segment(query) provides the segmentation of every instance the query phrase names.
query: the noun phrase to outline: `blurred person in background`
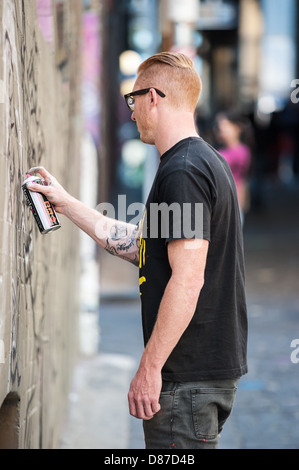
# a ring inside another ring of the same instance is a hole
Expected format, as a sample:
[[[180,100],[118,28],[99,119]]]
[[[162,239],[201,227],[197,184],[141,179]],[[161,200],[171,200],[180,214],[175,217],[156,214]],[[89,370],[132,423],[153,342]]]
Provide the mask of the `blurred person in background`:
[[[244,216],[249,209],[250,203],[249,178],[252,160],[252,131],[250,122],[242,114],[235,110],[219,113],[216,117],[215,133],[220,145],[219,153],[226,159],[232,171],[236,184],[242,224],[244,221]]]
[[[194,113],[201,91],[201,81],[191,59],[180,53],[162,52],[151,57],[141,64],[132,92],[124,96],[143,142],[156,146],[161,156],[160,164],[147,201],[143,219],[137,226],[111,219],[88,207],[70,195],[45,168],[32,168],[29,173],[40,173],[45,179],[46,186],[33,184],[29,189],[43,192],[55,206],[56,210],[66,216],[110,253],[139,266],[143,332],[145,345],[138,369],[131,383],[128,395],[129,409],[132,415],[143,420],[146,448],[214,449],[218,447],[219,434],[232,409],[238,381],[247,371],[247,324],[242,231],[235,183],[230,169],[224,158],[198,135],[194,121]],[[194,235],[186,234],[181,219],[185,203],[190,205],[190,226],[196,225],[196,203],[202,206],[201,230],[194,230]],[[180,208],[179,215],[169,212],[169,229],[167,234],[163,233],[163,216],[155,218],[153,212],[156,207],[163,203],[170,207],[174,203]]]

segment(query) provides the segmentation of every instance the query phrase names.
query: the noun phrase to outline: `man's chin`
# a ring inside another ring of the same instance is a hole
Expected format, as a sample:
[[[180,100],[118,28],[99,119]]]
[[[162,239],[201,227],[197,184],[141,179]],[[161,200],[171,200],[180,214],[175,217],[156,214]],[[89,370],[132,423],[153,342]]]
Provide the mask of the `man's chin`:
[[[150,145],[155,145],[153,141],[148,137],[144,136],[141,133],[140,136],[140,140],[144,143]]]

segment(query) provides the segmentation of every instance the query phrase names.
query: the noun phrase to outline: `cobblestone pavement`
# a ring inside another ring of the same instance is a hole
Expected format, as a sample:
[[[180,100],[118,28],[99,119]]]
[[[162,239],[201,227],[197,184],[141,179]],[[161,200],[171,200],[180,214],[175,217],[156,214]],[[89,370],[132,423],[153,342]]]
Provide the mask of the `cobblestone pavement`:
[[[265,206],[262,211],[249,214],[245,220],[244,233],[246,260],[249,333],[248,353],[249,371],[240,381],[233,412],[224,429],[220,441],[220,449],[299,449],[299,395],[299,363],[291,362],[291,341],[299,337],[299,187],[272,186],[265,190]],[[62,448],[143,449],[142,422],[129,416],[127,405],[127,392],[142,352],[142,339],[139,298],[103,300],[100,309],[100,326],[101,336],[99,356],[90,360],[82,360],[76,371],[74,389],[70,397],[70,417],[62,443]]]

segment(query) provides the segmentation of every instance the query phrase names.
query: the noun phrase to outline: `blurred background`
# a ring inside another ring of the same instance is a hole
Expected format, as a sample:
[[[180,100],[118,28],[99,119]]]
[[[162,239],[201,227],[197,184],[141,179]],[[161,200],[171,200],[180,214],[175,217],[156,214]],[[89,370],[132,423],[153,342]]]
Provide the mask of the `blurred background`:
[[[108,201],[118,208],[118,195],[126,195],[127,206],[136,201],[144,202],[160,159],[154,149],[140,142],[136,126],[130,119],[131,115],[124,102],[123,94],[132,90],[138,65],[149,56],[162,50],[181,51],[192,58],[203,80],[203,91],[195,114],[200,135],[219,149],[225,145],[219,131],[219,113],[230,111],[241,113],[243,125],[250,133],[251,162],[247,171],[247,214],[267,210],[267,192],[270,187],[284,186],[289,189],[297,184],[299,168],[299,156],[297,132],[299,115],[297,103],[299,99],[298,46],[298,2],[294,0],[175,0],[146,0],[92,1],[84,0],[83,37],[83,103],[86,127],[86,145],[94,148],[96,171],[88,171],[88,182],[96,173],[97,191],[96,202]],[[101,274],[101,290],[106,291],[112,289],[109,274],[109,267],[103,259]],[[118,284],[113,273],[113,287],[118,293],[124,283],[125,290],[132,288],[129,276]],[[114,262],[109,258],[109,264]]]
[[[230,448],[299,448],[298,405],[298,368],[296,352],[291,346],[292,340],[299,337],[298,317],[299,309],[299,226],[298,215],[299,193],[299,39],[298,35],[299,3],[294,0],[84,0],[82,27],[82,106],[84,117],[84,137],[81,167],[81,199],[94,207],[102,201],[111,202],[116,209],[116,217],[132,219],[119,205],[118,195],[125,195],[127,208],[132,202],[144,202],[159,163],[159,156],[154,148],[141,143],[122,95],[132,90],[138,66],[144,59],[157,52],[167,50],[183,52],[192,58],[203,80],[203,91],[196,112],[196,121],[200,135],[230,158],[239,186],[240,205],[242,209],[246,262],[249,323],[249,374],[240,381],[239,394],[231,420],[223,434],[221,447]],[[77,371],[74,391],[70,399],[70,423],[64,439],[64,446],[83,445],[82,429],[88,414],[90,424],[98,412],[95,448],[137,448],[143,446],[140,423],[130,420],[126,407],[126,394],[142,349],[136,269],[98,249],[82,234],[82,263],[80,331],[81,351],[85,359]],[[80,411],[84,392],[93,395],[100,403],[93,415]],[[243,148],[241,154],[230,154],[232,140]],[[93,432],[86,445],[91,446],[95,436]],[[114,406],[109,405],[113,395]]]

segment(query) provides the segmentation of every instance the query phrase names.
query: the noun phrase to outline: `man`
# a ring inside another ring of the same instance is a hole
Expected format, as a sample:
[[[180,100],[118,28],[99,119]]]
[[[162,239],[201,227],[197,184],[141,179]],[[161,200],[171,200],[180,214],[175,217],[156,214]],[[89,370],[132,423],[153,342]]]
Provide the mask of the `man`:
[[[42,191],[55,206],[57,211],[65,215],[112,254],[119,256],[139,266],[143,329],[145,346],[136,375],[132,381],[128,395],[130,414],[143,420],[146,448],[217,448],[219,434],[232,409],[238,378],[247,372],[246,352],[247,332],[242,235],[235,184],[229,168],[224,159],[210,146],[199,137],[194,124],[194,112],[201,90],[201,82],[191,60],[182,54],[166,52],[154,55],[140,65],[133,91],[125,97],[143,142],[155,145],[162,158],[146,206],[145,217],[137,227],[110,219],[87,207],[69,195],[44,168],[35,168],[28,172],[39,172],[49,186],[32,185],[31,189]],[[169,211],[168,231],[164,232],[165,221],[161,216],[155,219],[153,210],[163,203],[169,208],[175,204],[179,211]],[[202,207],[201,230],[194,230],[197,225],[198,207]],[[189,223],[184,220],[184,209],[187,204]],[[193,230],[194,236],[186,235],[186,227]]]

